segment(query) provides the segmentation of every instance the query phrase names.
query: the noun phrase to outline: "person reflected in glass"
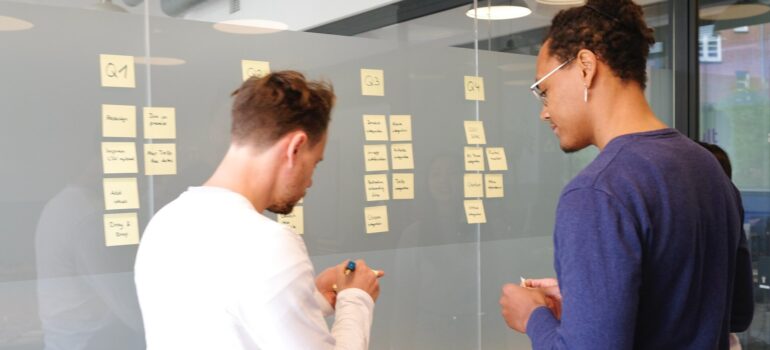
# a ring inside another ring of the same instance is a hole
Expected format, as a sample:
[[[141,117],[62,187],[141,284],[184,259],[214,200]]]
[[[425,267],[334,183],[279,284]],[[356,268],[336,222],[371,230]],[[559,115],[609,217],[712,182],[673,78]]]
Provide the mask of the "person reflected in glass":
[[[477,324],[478,318],[476,300],[477,252],[475,227],[466,223],[463,209],[462,158],[445,154],[440,154],[432,158],[428,170],[420,178],[416,198],[423,198],[426,202],[414,206],[415,221],[405,228],[398,242],[392,283],[395,290],[394,310],[391,326],[390,344],[393,349],[470,349],[476,346],[477,340],[467,332]]]
[[[83,156],[82,161],[74,157],[70,158],[78,172],[67,179],[65,185],[45,205],[38,220],[35,235],[38,313],[41,321],[45,350],[77,350],[94,349],[136,350],[145,348],[142,322],[133,280],[132,266],[136,252],[136,246],[106,246],[104,226],[105,202],[102,193],[102,172],[100,160],[98,137],[92,137],[89,145],[82,148],[88,151],[72,152]]]

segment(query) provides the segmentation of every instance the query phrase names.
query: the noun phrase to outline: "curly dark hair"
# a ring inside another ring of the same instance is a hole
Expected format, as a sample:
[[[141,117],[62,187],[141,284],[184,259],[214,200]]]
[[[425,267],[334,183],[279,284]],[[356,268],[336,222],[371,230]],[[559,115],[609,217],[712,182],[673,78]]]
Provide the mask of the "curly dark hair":
[[[270,145],[289,132],[296,130],[302,130],[306,132],[311,145],[315,145],[327,129],[330,119],[330,114],[335,102],[335,96],[331,84],[321,81],[309,81],[299,72],[286,70],[274,72],[262,77],[252,77],[247,80],[233,93],[232,120],[231,133],[233,140],[239,144]]]
[[[632,81],[637,82],[644,90],[647,81],[646,64],[650,47],[655,41],[652,29],[648,27],[644,20],[642,8],[630,0],[588,0],[584,6],[560,11],[554,18],[545,41],[550,40],[548,47],[551,54],[563,62],[576,56],[579,50],[586,49],[595,53],[599,59],[607,64],[615,75],[625,82]]]

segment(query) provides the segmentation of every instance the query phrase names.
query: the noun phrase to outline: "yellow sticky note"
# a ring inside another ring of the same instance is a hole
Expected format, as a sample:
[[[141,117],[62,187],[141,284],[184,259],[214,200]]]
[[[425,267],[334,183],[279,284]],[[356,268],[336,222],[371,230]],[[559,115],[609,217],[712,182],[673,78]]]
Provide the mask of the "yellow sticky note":
[[[367,96],[384,96],[384,74],[383,70],[371,69],[360,69],[361,81],[361,85],[362,95]]]
[[[386,232],[389,230],[388,223],[388,217],[387,206],[377,206],[373,207],[365,207],[365,217],[366,233],[368,234]]]
[[[464,147],[464,153],[465,171],[485,171],[484,156],[484,149],[479,147]]]
[[[464,121],[464,126],[466,135],[466,139],[468,144],[486,144],[485,132],[484,130],[483,121]]]
[[[302,206],[295,206],[291,213],[283,215],[278,213],[277,218],[278,222],[287,226],[298,234],[304,234],[304,211]]]
[[[385,115],[363,115],[363,123],[366,141],[388,141],[388,132],[386,120]]]
[[[467,222],[470,224],[475,224],[486,223],[486,219],[484,207],[482,200],[476,199],[478,200],[465,200],[464,203],[465,210]]]
[[[112,246],[135,245],[139,243],[139,239],[138,218],[137,213],[118,213],[116,214],[104,214],[104,223],[105,243],[108,247]]]
[[[242,77],[243,81],[247,80],[253,76],[260,78],[270,73],[270,69],[269,62],[265,61],[242,60]]]
[[[467,198],[476,198],[484,196],[484,183],[482,174],[464,174],[464,196]]]
[[[100,60],[101,82],[102,87],[114,87],[135,88],[135,71],[134,56],[117,55],[112,55],[100,54]]]
[[[304,197],[302,198],[298,201],[298,204],[303,204],[304,200]]]
[[[388,154],[386,145],[364,145],[365,166],[366,172],[373,171],[385,171],[389,170],[388,163]]]
[[[408,199],[414,199],[414,174],[410,173],[395,173],[392,175],[393,179],[392,183],[393,193],[393,200]]]
[[[503,174],[486,174],[484,178],[485,180],[485,189],[487,198],[504,198],[504,189]]]
[[[177,170],[176,159],[176,144],[144,144],[145,175],[175,175]]]
[[[365,175],[364,179],[366,195],[366,201],[378,201],[389,200],[389,192],[387,174],[378,174],[374,175]]]
[[[465,76],[464,78],[465,96],[466,100],[474,100],[485,101],[484,84],[483,77],[471,76]]]
[[[103,183],[105,206],[106,210],[139,209],[139,204],[138,187],[136,178],[104,178]]]
[[[176,139],[175,108],[171,107],[145,107],[143,110],[144,139]]]
[[[390,129],[391,141],[412,141],[412,132],[411,115],[390,115]]]
[[[414,169],[413,148],[411,143],[405,143],[401,144],[391,144],[391,152],[393,169],[395,170]]]
[[[132,138],[136,137],[136,107],[129,105],[116,105],[102,104],[102,137],[113,137]]]
[[[490,147],[486,149],[486,153],[490,171],[504,171],[508,170],[507,161],[505,153],[505,149],[501,147]]]
[[[137,164],[136,147],[134,142],[102,142],[102,156],[104,173],[107,174],[134,173],[138,172]]]

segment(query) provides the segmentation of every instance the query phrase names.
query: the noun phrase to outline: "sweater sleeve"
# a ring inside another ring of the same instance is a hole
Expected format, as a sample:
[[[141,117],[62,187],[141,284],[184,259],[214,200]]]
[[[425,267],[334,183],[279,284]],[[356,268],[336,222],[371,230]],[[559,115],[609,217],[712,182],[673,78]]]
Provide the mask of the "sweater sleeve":
[[[747,241],[745,232],[741,228],[736,259],[736,268],[733,289],[733,299],[731,305],[730,332],[744,332],[749,326],[753,318],[754,309],[753,282],[751,256]],[[740,209],[741,218],[745,217],[742,205]]]
[[[531,339],[533,349],[632,349],[641,276],[642,248],[636,220],[617,199],[602,191],[590,188],[582,188],[563,193],[557,209],[554,237],[556,268],[562,296],[562,319],[557,321],[547,308],[537,308],[530,317],[527,326],[527,334]]]

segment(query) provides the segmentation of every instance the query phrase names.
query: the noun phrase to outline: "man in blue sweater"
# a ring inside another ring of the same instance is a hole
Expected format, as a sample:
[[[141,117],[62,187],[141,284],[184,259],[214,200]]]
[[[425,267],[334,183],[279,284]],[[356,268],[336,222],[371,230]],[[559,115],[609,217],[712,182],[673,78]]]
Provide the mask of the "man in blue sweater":
[[[658,120],[643,96],[646,83],[646,59],[654,39],[643,19],[642,9],[630,0],[588,0],[586,5],[561,12],[556,16],[537,60],[537,80],[531,89],[544,105],[540,118],[549,123],[564,152],[572,152],[593,145],[600,149],[600,155],[564,188],[557,209],[554,233],[556,279],[530,280],[523,285],[505,284],[500,301],[503,317],[511,328],[529,335],[534,349],[728,349],[728,333],[747,329],[753,314],[751,271],[747,244],[741,229],[743,212],[737,190],[708,151]]]

